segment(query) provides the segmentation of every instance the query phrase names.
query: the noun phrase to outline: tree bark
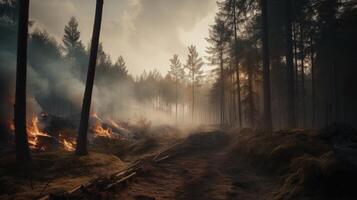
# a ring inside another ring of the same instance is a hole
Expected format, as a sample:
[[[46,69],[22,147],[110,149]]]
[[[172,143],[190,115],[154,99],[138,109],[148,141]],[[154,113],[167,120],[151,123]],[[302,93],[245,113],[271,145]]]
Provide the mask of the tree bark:
[[[87,145],[87,136],[89,121],[91,103],[93,87],[95,75],[97,57],[99,41],[101,26],[102,15],[104,0],[97,0],[95,18],[92,38],[91,47],[87,77],[86,86],[83,101],[81,116],[78,135],[77,139],[76,154],[81,156],[88,154]]]
[[[192,82],[193,80],[192,85],[192,114],[191,112],[192,116],[191,116],[192,118],[192,125],[194,122],[194,116],[195,100],[195,75],[193,71],[192,72]]]
[[[29,5],[29,0],[23,0],[19,2],[19,10],[18,33],[17,56],[16,86],[14,115],[15,131],[16,154],[16,158],[18,162],[23,163],[30,161],[31,159],[28,142],[26,126],[26,92],[27,70],[27,41],[28,37]]]
[[[222,126],[225,122],[225,111],[224,113],[225,107],[224,105],[225,101],[225,93],[224,76],[223,59],[223,50],[220,50],[220,74],[221,84],[220,101],[220,108],[221,118],[220,123]]]
[[[178,118],[177,120],[178,116],[178,78],[176,75],[176,81],[175,86],[176,84],[175,88],[176,86],[175,90],[176,88],[175,96],[176,94],[175,99],[176,97],[175,113],[175,121],[177,126]]]
[[[238,117],[239,126],[242,127],[242,120],[241,97],[240,78],[240,72],[239,68],[238,57],[237,59],[238,54],[236,46],[238,38],[237,33],[237,25],[236,6],[236,0],[234,0],[233,11],[233,18],[234,16],[233,23],[234,34],[235,46],[234,44],[235,52],[235,65],[236,69],[237,85],[237,91]]]
[[[302,127],[306,126],[305,125],[306,105],[305,98],[306,100],[305,89],[305,71],[304,62],[305,58],[304,45],[304,38],[303,25],[301,22],[300,27],[300,45],[301,67],[301,90],[302,108],[302,113],[303,111],[302,118]]]
[[[263,53],[262,51],[263,59],[263,80],[264,102],[264,129],[268,131],[272,131],[273,129],[271,114],[271,93],[270,72],[270,62],[269,41],[269,36],[268,15],[268,0],[261,0],[262,18],[262,47]]]
[[[288,90],[288,120],[288,128],[296,128],[295,107],[295,94],[294,90],[295,86],[294,77],[294,73],[293,52],[292,31],[292,22],[291,11],[292,13],[291,5],[292,7],[291,2],[290,0],[286,0],[285,5],[286,3],[286,25],[285,23],[286,31],[286,58],[288,82],[287,84]]]
[[[248,95],[249,113],[249,117],[250,127],[253,128],[254,126],[254,105],[253,88],[253,63],[251,59],[252,58],[249,58],[249,62],[247,66],[248,84]]]
[[[316,127],[315,116],[316,106],[315,101],[316,97],[315,84],[315,70],[314,53],[315,53],[314,50],[313,37],[311,33],[310,41],[311,55],[310,53],[311,59],[311,82],[312,80],[311,84],[312,94],[311,98],[312,110],[312,128],[314,128]]]

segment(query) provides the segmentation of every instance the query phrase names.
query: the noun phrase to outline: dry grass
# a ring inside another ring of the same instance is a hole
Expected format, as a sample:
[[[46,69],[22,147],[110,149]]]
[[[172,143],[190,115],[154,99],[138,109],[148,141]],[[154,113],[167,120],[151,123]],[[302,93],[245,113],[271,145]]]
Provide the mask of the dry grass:
[[[239,155],[251,163],[281,178],[282,182],[282,186],[275,195],[274,199],[349,199],[352,197],[357,197],[357,194],[353,188],[354,182],[357,177],[357,171],[354,165],[347,160],[342,160],[338,154],[338,150],[333,147],[337,140],[340,145],[345,141],[352,141],[345,138],[355,138],[356,132],[346,129],[342,129],[331,131],[327,129],[321,131],[299,130],[281,131],[269,134],[264,132],[253,131],[246,129],[239,132],[235,131],[231,132],[235,139],[231,148],[230,156],[235,156]],[[345,130],[349,130],[349,132],[340,133]]]
[[[18,166],[12,156],[3,158],[0,162],[0,172],[1,176],[0,183],[0,199],[33,199],[47,193],[53,193],[60,192],[72,189],[77,186],[87,182],[93,178],[98,176],[107,175],[124,168],[125,164],[121,160],[114,156],[91,152],[88,156],[78,157],[71,153],[61,151],[46,153],[40,153],[33,155],[33,160],[31,165],[23,166],[25,165]]]

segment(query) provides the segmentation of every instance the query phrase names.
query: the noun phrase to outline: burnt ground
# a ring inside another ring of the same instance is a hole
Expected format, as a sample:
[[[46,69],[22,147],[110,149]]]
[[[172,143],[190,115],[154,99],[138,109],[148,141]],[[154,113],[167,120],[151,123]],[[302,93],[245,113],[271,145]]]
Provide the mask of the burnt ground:
[[[183,138],[165,134],[160,136],[156,134],[147,136],[135,141],[121,141],[101,140],[93,147],[89,156],[77,157],[67,153],[63,155],[58,153],[38,154],[34,159],[38,164],[36,172],[33,176],[34,189],[30,189],[29,180],[18,175],[19,170],[2,161],[0,167],[1,176],[0,187],[0,199],[35,199],[47,194],[44,199],[114,199],[137,200],[186,199],[192,200],[227,199],[256,199],[293,200],[297,199],[310,200],[344,200],[357,199],[357,193],[354,187],[357,176],[357,133],[354,129],[333,127],[329,129],[319,131],[313,130],[290,130],[268,133],[246,129],[240,130],[217,131],[207,130],[196,131]],[[50,182],[48,188],[43,186]]]
[[[219,200],[230,199],[270,199],[277,186],[277,182],[273,177],[242,160],[239,161],[228,154],[231,148],[231,137],[223,132],[206,132],[192,135],[181,145],[176,148],[172,157],[160,163],[145,166],[141,173],[128,183],[127,187],[123,187],[111,193],[111,198],[116,199],[139,200],[154,199],[158,200],[165,199],[191,199],[200,200],[215,199]]]

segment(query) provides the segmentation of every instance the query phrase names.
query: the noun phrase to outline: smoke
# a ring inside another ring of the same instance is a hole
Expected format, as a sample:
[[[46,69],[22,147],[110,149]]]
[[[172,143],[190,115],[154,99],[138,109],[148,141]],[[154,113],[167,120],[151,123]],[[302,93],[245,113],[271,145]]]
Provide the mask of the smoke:
[[[179,54],[181,57],[186,55],[187,46],[186,41],[191,41],[197,45],[201,39],[206,44],[204,38],[207,37],[207,24],[201,27],[197,27],[202,21],[208,17],[213,18],[215,14],[216,4],[216,0],[110,0],[106,0],[104,6],[103,20],[102,24],[101,41],[112,57],[117,57],[122,54],[126,59],[130,67],[129,69],[130,73],[137,75],[148,67],[156,67],[162,72],[166,72],[166,68],[168,64],[168,59],[174,54]],[[34,26],[45,29],[55,36],[58,41],[63,37],[63,28],[71,17],[75,15],[79,22],[79,26],[81,33],[82,41],[90,41],[93,25],[93,18],[95,7],[95,0],[53,0],[49,1],[37,0],[32,0],[30,10],[30,18],[36,22]],[[201,54],[206,52],[202,45]],[[193,32],[195,28],[200,28],[195,34]],[[150,59],[150,63],[146,62]]]

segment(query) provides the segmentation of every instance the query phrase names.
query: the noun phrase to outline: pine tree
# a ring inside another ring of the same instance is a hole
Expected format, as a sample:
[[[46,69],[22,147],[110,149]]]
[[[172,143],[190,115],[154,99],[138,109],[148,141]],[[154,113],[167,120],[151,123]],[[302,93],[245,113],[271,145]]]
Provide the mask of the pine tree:
[[[83,45],[81,41],[80,40],[80,32],[78,29],[78,22],[76,18],[75,17],[71,17],[68,23],[65,27],[64,30],[64,34],[63,39],[62,39],[67,56],[71,57],[71,58],[75,57],[76,50],[81,47],[83,47]]]
[[[225,122],[225,68],[225,64],[226,64],[228,60],[225,55],[226,54],[228,49],[227,49],[230,39],[230,32],[225,25],[224,21],[217,17],[216,16],[215,23],[211,28],[209,34],[209,38],[205,39],[212,45],[207,50],[207,52],[212,56],[209,59],[212,65],[217,65],[219,66],[220,88],[220,105],[221,115],[220,119],[222,124],[226,123]]]
[[[123,57],[121,56],[119,56],[115,64],[114,63],[114,67],[117,71],[118,69],[118,71],[120,75],[120,79],[121,79],[128,75],[128,71],[126,65],[126,63]]]
[[[31,160],[28,142],[26,126],[26,91],[27,69],[27,41],[28,37],[29,5],[29,0],[24,0],[19,2],[19,11],[18,34],[17,59],[16,83],[15,106],[15,112],[14,110],[15,118],[15,133],[16,153],[16,157],[18,162],[26,162]]]
[[[262,45],[263,67],[263,85],[264,97],[263,95],[264,101],[264,127],[267,131],[271,131],[273,128],[272,124],[271,109],[271,97],[270,68],[270,64],[269,43],[269,39],[268,35],[269,31],[268,18],[268,0],[261,0],[262,20]]]
[[[288,81],[287,79],[288,92],[287,96],[288,102],[288,118],[287,122],[288,122],[287,126],[290,128],[296,128],[295,107],[295,93],[294,89],[295,87],[294,76],[294,72],[293,51],[292,30],[292,8],[291,10],[292,5],[291,0],[287,0],[285,1],[285,5],[286,11],[285,9],[286,17],[285,21],[286,47],[286,59],[287,71],[287,75]]]
[[[175,86],[175,116],[176,123],[177,125],[178,109],[178,89],[179,81],[183,79],[184,75],[184,70],[180,61],[178,55],[174,55],[172,59],[170,59],[170,68],[169,75],[174,78]]]
[[[191,83],[192,91],[192,106],[191,110],[192,116],[192,124],[194,121],[195,101],[195,88],[199,86],[199,82],[201,81],[203,72],[202,67],[204,63],[203,62],[201,57],[199,56],[195,46],[192,45],[188,47],[189,52],[185,67],[189,71],[188,76],[189,79]]]
[[[101,27],[102,15],[104,0],[97,0],[95,18],[92,38],[90,56],[86,85],[83,101],[81,116],[78,135],[77,139],[76,154],[81,156],[88,154],[87,145],[87,135],[89,120],[90,111],[92,95],[95,75],[97,58],[99,42],[100,33]]]

